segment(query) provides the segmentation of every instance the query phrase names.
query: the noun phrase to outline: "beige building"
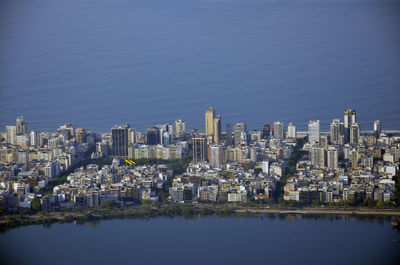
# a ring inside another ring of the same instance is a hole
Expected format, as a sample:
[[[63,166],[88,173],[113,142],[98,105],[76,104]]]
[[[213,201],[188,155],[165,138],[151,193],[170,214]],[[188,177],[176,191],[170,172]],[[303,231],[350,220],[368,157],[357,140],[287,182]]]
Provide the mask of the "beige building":
[[[205,131],[207,136],[213,136],[214,127],[215,109],[210,107],[210,108],[207,109],[205,115]]]

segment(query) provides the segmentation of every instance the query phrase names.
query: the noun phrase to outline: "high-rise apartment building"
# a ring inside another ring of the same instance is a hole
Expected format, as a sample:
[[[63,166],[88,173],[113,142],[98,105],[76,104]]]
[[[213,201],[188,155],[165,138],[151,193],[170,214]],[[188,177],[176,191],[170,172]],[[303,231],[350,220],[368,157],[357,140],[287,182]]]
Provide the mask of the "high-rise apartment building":
[[[266,122],[263,126],[262,131],[262,139],[267,139],[270,135],[270,125],[267,123]]]
[[[36,131],[31,131],[30,136],[31,146],[37,147],[38,145],[39,147],[40,139],[40,134]]]
[[[283,135],[283,123],[279,121],[273,123],[273,137],[278,139],[282,139],[284,138]]]
[[[360,127],[358,123],[352,123],[350,127],[350,144],[357,145],[360,137]]]
[[[374,133],[375,137],[379,137],[379,136],[381,132],[381,122],[379,120],[375,120],[377,121],[374,121]]]
[[[77,143],[85,143],[86,135],[86,130],[83,128],[77,128],[75,131],[75,138]]]
[[[186,124],[185,120],[176,120],[175,123],[176,136],[179,137],[184,135],[186,131]]]
[[[311,165],[319,167],[324,167],[325,165],[325,151],[323,147],[315,145],[310,148],[310,155]]]
[[[16,134],[18,135],[27,134],[28,129],[27,127],[27,123],[24,119],[23,116],[18,116],[16,120]]]
[[[221,136],[221,117],[222,116],[218,115],[214,117],[213,130],[213,139],[214,143],[218,144],[220,142]]]
[[[344,126],[343,122],[340,121],[340,119],[334,119],[331,124],[330,127],[330,138],[331,142],[337,145],[340,145],[345,144],[342,141],[343,138],[345,133],[344,130]]]
[[[308,133],[309,141],[311,144],[315,143],[320,142],[320,121],[318,120],[310,120],[308,124]]]
[[[112,155],[115,156],[127,157],[128,155],[128,133],[129,125],[125,124],[126,125],[114,126],[112,129]]]
[[[8,144],[16,145],[17,143],[17,137],[16,130],[16,126],[5,126],[6,130],[6,140]]]
[[[344,122],[345,138],[344,136],[345,143],[349,143],[350,139],[350,130],[351,124],[356,123],[356,114],[355,110],[350,109],[346,109],[344,112]]]
[[[337,147],[333,146],[329,146],[327,152],[327,167],[331,169],[335,169],[338,168],[338,151]]]
[[[214,128],[214,127],[215,109],[210,107],[210,108],[207,109],[205,115],[205,130],[206,136],[213,136]]]
[[[244,132],[246,132],[246,124],[244,123],[236,123],[234,127],[234,142],[235,146],[237,146],[241,144],[242,134]]]
[[[160,143],[161,141],[161,133],[159,128],[154,126],[152,126],[148,128],[145,133],[145,143],[149,145],[156,145]]]
[[[197,138],[192,138],[193,154],[193,163],[203,163],[207,161],[207,151],[206,138],[200,137],[195,137]]]
[[[208,160],[211,166],[214,167],[218,167],[222,166],[223,160],[223,149],[221,145],[210,145],[208,148]]]
[[[288,138],[296,138],[296,125],[293,123],[289,123],[288,126],[288,135],[287,133]]]
[[[231,124],[227,124],[226,127],[226,146],[231,146],[232,144],[232,128]]]

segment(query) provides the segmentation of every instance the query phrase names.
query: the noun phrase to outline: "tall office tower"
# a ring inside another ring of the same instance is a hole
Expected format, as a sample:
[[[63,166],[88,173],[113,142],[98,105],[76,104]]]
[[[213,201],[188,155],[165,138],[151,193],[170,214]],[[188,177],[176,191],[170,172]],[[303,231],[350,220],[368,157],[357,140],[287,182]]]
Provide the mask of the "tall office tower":
[[[6,130],[6,139],[7,143],[14,145],[17,145],[17,141],[16,126],[5,126]]]
[[[207,153],[206,138],[202,138],[198,137],[196,138],[192,138],[193,154],[193,163],[202,163],[207,161]]]
[[[27,134],[27,130],[28,130],[27,126],[27,122],[24,120],[23,116],[18,116],[16,120],[16,134],[18,135]]]
[[[114,126],[112,129],[112,155],[115,156],[127,157],[128,155],[128,133],[129,125],[125,124],[126,125]]]
[[[341,119],[333,119],[331,124],[330,127],[330,138],[331,142],[338,145],[341,144],[341,138],[344,137],[344,124],[339,120]]]
[[[338,151],[337,147],[333,146],[329,146],[327,152],[327,167],[331,169],[335,169],[338,168]]]
[[[234,127],[234,142],[235,146],[237,146],[241,144],[241,138],[242,132],[246,132],[246,124],[244,123],[236,123]]]
[[[350,139],[350,130],[351,124],[356,123],[356,114],[355,110],[350,109],[346,109],[344,112],[344,122],[345,138],[344,136],[345,143],[349,143]]]
[[[186,124],[185,120],[176,120],[175,123],[176,136],[179,137],[184,135],[186,131]]]
[[[226,146],[231,146],[232,144],[232,128],[231,124],[227,124],[226,127]]]
[[[310,156],[311,164],[318,167],[324,167],[325,165],[325,152],[324,148],[320,146],[315,145],[310,148]]]
[[[214,128],[214,127],[215,109],[210,107],[210,108],[207,109],[205,115],[205,130],[206,136],[213,136]]]
[[[222,116],[218,115],[214,117],[213,127],[214,125],[213,133],[213,137],[214,143],[219,143],[221,138],[221,117]]]
[[[318,120],[310,120],[308,124],[308,131],[309,143],[311,143],[312,144],[320,141],[320,121]]]
[[[40,140],[40,134],[36,131],[31,131],[30,137],[31,145],[32,146],[37,147],[35,146],[39,146]]]
[[[219,167],[222,166],[223,160],[223,150],[221,145],[210,145],[208,148],[208,160],[211,166],[215,168],[215,167]]]
[[[379,137],[379,136],[381,132],[381,122],[379,120],[375,120],[377,121],[374,121],[374,133],[375,137]]]
[[[279,121],[273,123],[273,129],[272,127],[273,133],[273,137],[279,139],[283,139],[283,123]]]
[[[358,123],[352,123],[350,127],[350,144],[357,145],[360,137],[360,127]]]
[[[154,126],[152,126],[146,130],[145,135],[145,143],[149,145],[155,145],[159,144],[161,140],[160,139],[160,129]]]
[[[263,125],[262,132],[262,139],[267,139],[270,135],[270,125],[267,123]]]
[[[289,123],[288,128],[288,138],[296,138],[296,125],[293,123]]]
[[[86,137],[86,130],[83,128],[77,128],[75,131],[75,138],[77,143],[85,143]]]

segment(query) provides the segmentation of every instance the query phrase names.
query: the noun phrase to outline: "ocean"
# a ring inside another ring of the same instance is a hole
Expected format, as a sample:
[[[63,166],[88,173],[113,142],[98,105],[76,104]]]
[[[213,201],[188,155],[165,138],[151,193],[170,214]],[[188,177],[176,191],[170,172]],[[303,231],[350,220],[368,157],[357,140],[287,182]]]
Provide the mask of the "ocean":
[[[0,4],[0,131],[4,131],[4,125],[15,124],[16,117],[21,114],[28,122],[29,128],[42,131],[55,131],[62,123],[71,122],[82,128],[108,133],[115,124],[129,123],[134,129],[143,130],[152,125],[183,119],[187,121],[187,128],[198,128],[204,132],[204,112],[211,105],[222,117],[223,129],[227,123],[246,122],[248,129],[260,129],[265,122],[283,121],[285,129],[289,122],[295,122],[299,131],[305,131],[309,119],[321,119],[321,131],[328,130],[331,119],[342,118],[345,108],[354,108],[362,130],[373,130],[373,120],[381,120],[384,129],[400,129],[399,113],[400,105],[400,1],[348,0],[148,0],[76,0],[62,1],[2,0]]]

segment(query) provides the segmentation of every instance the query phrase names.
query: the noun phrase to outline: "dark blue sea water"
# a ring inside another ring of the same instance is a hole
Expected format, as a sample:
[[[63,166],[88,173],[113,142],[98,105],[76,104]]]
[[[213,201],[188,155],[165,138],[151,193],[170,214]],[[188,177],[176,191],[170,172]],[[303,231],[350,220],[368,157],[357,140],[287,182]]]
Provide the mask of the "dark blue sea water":
[[[4,265],[49,264],[67,265],[76,264],[192,264],[319,264],[348,264],[357,265],[380,264],[391,265],[400,263],[400,232],[393,230],[389,221],[350,218],[341,216],[329,218],[326,216],[319,219],[312,217],[305,219],[290,217],[284,219],[276,218],[239,218],[235,217],[223,218],[212,217],[188,219],[178,218],[171,219],[162,217],[146,220],[119,220],[103,221],[95,225],[57,224],[47,228],[36,225],[14,229],[0,235],[0,263]]]
[[[204,129],[204,113],[207,107],[214,106],[225,123],[246,122],[249,128],[260,128],[264,122],[282,121],[286,124],[294,121],[300,130],[304,130],[309,119],[320,119],[322,129],[327,129],[332,118],[343,117],[344,108],[355,108],[363,130],[371,130],[374,119],[381,119],[384,128],[399,129],[400,87],[400,1],[382,0],[140,0],[71,0],[65,1],[43,0],[1,0],[0,5],[0,128],[15,122],[16,115],[21,114],[28,120],[31,129],[54,130],[63,122],[75,122],[79,126],[103,132],[109,131],[113,125],[126,122],[138,129],[180,118],[187,120],[187,127]]]

